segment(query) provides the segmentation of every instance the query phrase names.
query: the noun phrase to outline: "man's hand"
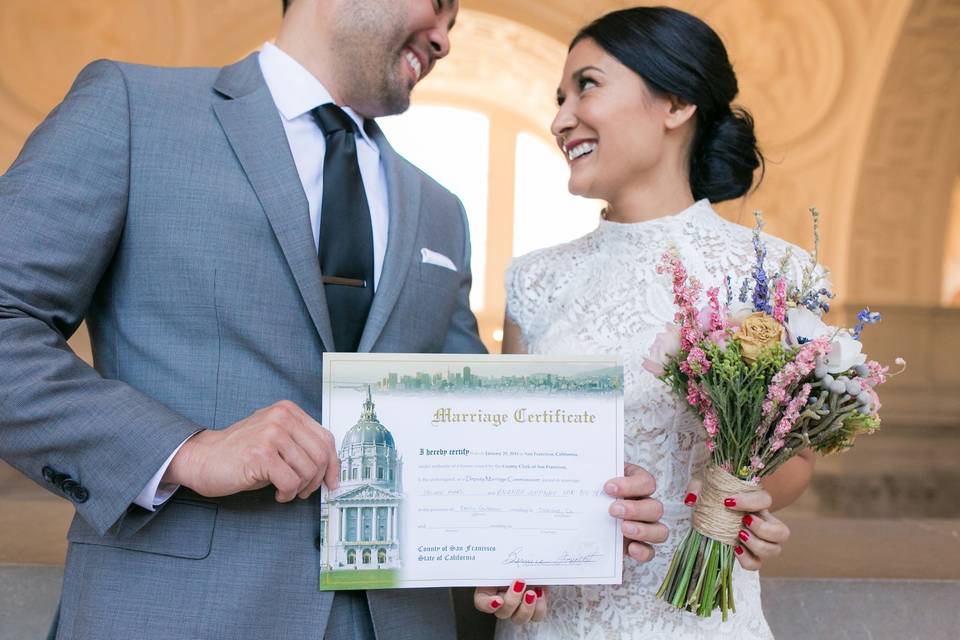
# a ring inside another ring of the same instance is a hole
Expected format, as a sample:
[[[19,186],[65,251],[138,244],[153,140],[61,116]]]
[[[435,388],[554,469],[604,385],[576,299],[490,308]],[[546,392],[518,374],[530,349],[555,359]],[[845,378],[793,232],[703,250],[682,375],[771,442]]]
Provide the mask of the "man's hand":
[[[610,507],[609,513],[614,517],[623,519],[622,528],[626,553],[637,561],[648,562],[656,553],[650,543],[661,543],[667,540],[668,528],[659,522],[663,515],[663,506],[661,502],[650,497],[656,491],[656,482],[652,475],[637,465],[625,464],[625,476],[608,480],[604,489],[608,495],[618,498]]]
[[[206,497],[225,496],[275,485],[277,502],[290,502],[294,497],[307,498],[323,484],[332,490],[338,486],[340,468],[334,436],[291,401],[280,401],[255,413],[223,430],[205,430],[188,439],[174,457],[163,477],[163,481],[182,485]]]

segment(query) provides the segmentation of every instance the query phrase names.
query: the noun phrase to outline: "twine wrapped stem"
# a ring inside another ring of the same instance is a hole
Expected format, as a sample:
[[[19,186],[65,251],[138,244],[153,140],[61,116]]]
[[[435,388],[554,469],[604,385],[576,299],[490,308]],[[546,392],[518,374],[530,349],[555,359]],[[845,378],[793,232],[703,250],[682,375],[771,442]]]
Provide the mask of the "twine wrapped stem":
[[[702,488],[693,513],[692,520],[693,527],[705,536],[732,546],[738,543],[738,534],[741,528],[742,514],[724,507],[724,499],[732,495],[761,491],[762,487],[736,478],[727,472],[712,464],[704,470]]]

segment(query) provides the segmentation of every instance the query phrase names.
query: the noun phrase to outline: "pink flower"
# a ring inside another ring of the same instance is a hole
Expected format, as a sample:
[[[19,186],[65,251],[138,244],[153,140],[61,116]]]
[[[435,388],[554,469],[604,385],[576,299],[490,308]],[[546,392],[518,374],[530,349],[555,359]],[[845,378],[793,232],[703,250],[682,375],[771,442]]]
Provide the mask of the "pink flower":
[[[728,335],[727,331],[721,330],[716,330],[711,332],[707,335],[707,339],[712,343],[717,345],[720,349],[725,351],[728,345],[730,336]]]
[[[786,281],[782,276],[776,279],[775,288],[773,316],[775,320],[781,324],[784,324],[786,308]]]
[[[658,377],[663,376],[665,365],[680,353],[680,331],[674,323],[667,323],[662,331],[655,338],[650,350],[649,356],[643,362],[643,368]]]

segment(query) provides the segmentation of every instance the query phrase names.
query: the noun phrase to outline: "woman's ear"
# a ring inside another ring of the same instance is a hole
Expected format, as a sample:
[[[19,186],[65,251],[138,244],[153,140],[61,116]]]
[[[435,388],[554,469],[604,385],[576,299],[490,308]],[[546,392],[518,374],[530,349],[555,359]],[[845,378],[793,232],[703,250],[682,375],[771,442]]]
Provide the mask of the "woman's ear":
[[[668,129],[677,129],[693,118],[697,108],[696,104],[687,103],[680,98],[675,96],[669,96],[670,105],[665,124]]]

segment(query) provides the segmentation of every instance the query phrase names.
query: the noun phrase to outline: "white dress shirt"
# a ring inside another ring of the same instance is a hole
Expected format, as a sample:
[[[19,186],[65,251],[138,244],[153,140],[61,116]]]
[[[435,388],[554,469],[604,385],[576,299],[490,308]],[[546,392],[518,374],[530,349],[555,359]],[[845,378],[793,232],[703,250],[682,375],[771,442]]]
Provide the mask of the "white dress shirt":
[[[259,56],[260,68],[280,116],[308,205],[314,245],[319,248],[320,217],[322,200],[324,156],[326,148],[324,134],[311,113],[315,107],[334,102],[328,90],[305,68],[279,48],[269,42],[264,44]],[[386,250],[389,227],[389,213],[386,174],[380,158],[379,148],[364,130],[363,119],[349,107],[342,108],[356,122],[360,131],[357,142],[358,162],[370,211],[373,239],[374,263],[374,289],[378,286]],[[159,482],[180,447],[178,447],[144,488],[135,500],[135,504],[151,511],[168,499],[180,486]]]

